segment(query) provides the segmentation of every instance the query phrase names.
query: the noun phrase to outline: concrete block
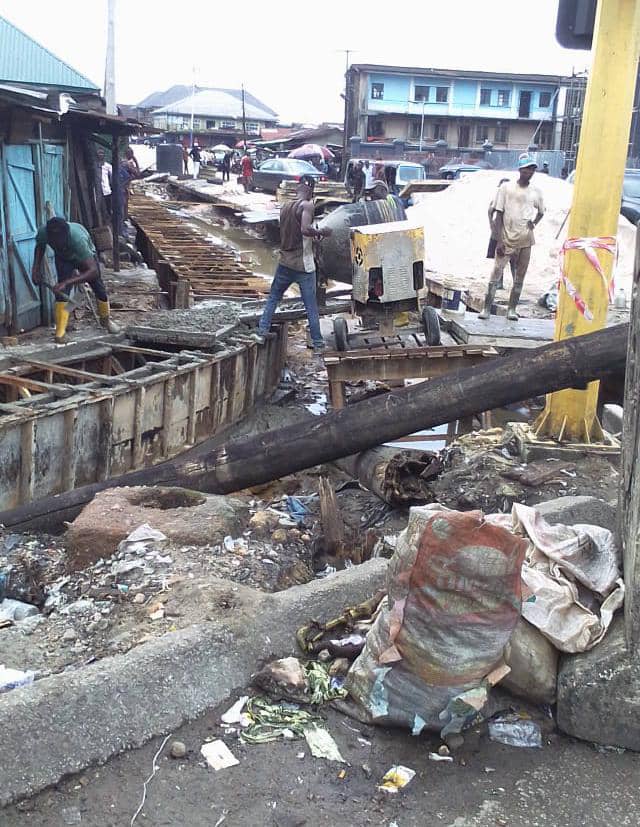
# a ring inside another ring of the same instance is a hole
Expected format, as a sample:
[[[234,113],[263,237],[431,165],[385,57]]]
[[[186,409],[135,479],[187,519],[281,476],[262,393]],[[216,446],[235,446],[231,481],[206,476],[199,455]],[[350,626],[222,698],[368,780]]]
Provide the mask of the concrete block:
[[[617,511],[615,507],[605,501],[595,497],[587,496],[564,496],[534,505],[547,522],[553,525],[558,524],[572,525],[576,523],[592,524],[608,529],[617,535]]]
[[[604,640],[590,652],[562,656],[558,680],[557,722],[560,729],[569,735],[592,742],[640,751],[640,659],[631,657],[626,647],[623,616],[619,614],[614,620]]]
[[[612,434],[621,434],[623,427],[623,410],[622,406],[614,404],[607,404],[603,406],[602,427],[608,432]]]

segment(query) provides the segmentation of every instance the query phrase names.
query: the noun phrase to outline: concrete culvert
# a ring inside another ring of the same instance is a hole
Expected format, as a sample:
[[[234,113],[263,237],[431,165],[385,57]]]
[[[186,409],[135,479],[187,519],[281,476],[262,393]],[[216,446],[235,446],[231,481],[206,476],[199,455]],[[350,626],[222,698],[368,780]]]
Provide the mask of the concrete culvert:
[[[146,489],[133,489],[127,499],[133,505],[164,510],[179,508],[192,508],[204,504],[207,498],[199,492],[175,487],[157,487]]]

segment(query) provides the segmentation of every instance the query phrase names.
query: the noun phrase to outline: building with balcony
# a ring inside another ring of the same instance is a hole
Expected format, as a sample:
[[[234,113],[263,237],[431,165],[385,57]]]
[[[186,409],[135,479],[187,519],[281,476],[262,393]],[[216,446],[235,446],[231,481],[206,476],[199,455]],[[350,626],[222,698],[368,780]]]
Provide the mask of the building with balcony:
[[[242,90],[207,88],[197,88],[192,95],[190,87],[173,87],[165,93],[155,93],[137,105],[139,110],[150,110],[150,122],[153,127],[166,133],[171,139],[180,141],[189,137],[192,130],[191,118],[193,112],[193,135],[203,147],[222,143],[233,145],[243,137],[243,121]],[[244,97],[245,126],[248,138],[259,138],[263,128],[275,127],[278,114],[246,91]]]
[[[360,136],[364,140],[390,140],[397,139],[427,147],[445,143],[451,149],[477,151],[489,142],[497,149],[525,150],[532,144],[541,149],[559,149],[567,87],[572,79],[561,76],[415,68],[362,64],[353,64],[347,72],[347,134]]]

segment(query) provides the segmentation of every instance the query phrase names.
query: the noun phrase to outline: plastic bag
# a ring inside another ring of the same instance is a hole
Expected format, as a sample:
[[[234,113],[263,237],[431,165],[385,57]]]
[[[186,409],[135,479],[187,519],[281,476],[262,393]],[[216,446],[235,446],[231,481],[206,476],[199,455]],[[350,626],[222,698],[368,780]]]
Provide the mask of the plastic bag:
[[[417,734],[424,728],[439,730],[444,722],[440,715],[454,698],[477,687],[501,660],[503,650],[518,620],[521,604],[521,568],[527,543],[504,528],[486,522],[481,512],[458,512],[425,506],[411,508],[408,527],[399,537],[396,552],[390,562],[387,575],[388,607],[381,611],[367,637],[365,648],[347,675],[346,687],[353,698],[361,704],[375,723],[404,725]]]
[[[523,718],[516,714],[509,714],[500,716],[491,720],[488,727],[490,739],[497,742],[511,746],[526,748],[542,748],[542,739],[540,726],[532,720]]]

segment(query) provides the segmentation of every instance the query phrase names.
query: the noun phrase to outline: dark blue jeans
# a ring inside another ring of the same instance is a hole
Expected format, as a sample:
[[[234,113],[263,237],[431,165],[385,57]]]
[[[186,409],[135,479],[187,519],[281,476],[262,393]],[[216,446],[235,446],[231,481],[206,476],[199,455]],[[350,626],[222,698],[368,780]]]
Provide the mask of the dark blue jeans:
[[[316,295],[316,275],[314,271],[309,273],[294,270],[279,263],[274,275],[269,296],[259,324],[259,331],[263,336],[269,331],[273,315],[286,290],[294,283],[298,283],[307,315],[312,343],[314,347],[323,347],[324,343],[321,332]]]

